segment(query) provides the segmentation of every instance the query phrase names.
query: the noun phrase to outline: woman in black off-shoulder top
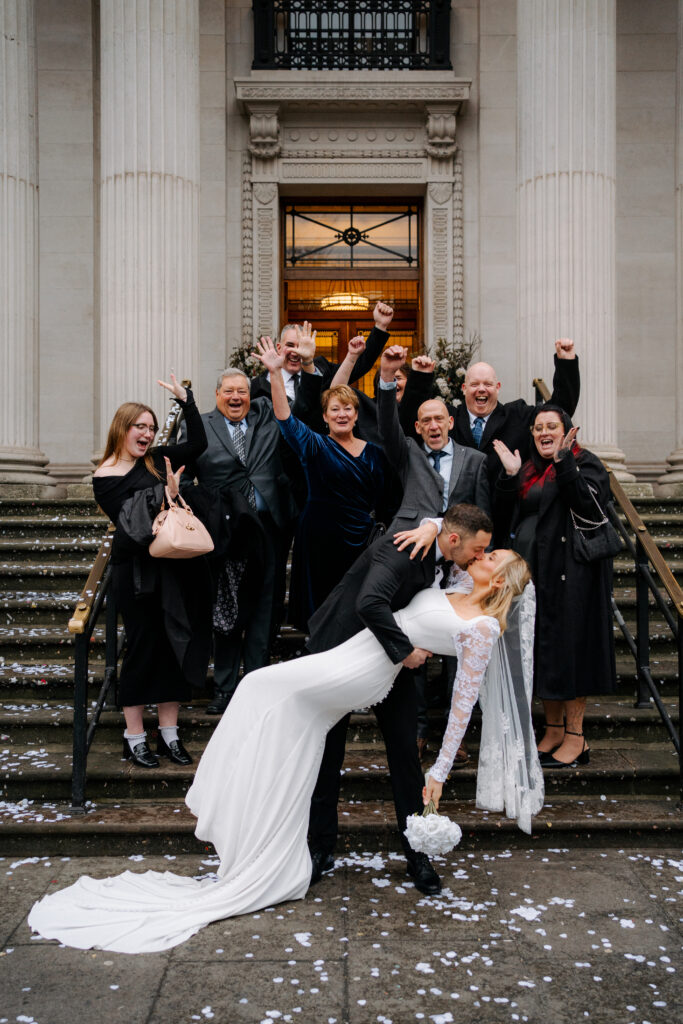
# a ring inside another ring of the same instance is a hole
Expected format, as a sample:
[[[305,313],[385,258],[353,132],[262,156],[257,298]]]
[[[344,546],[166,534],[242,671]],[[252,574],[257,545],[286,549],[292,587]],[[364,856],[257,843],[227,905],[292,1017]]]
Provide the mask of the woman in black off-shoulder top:
[[[171,373],[171,383],[158,382],[176,397],[184,411],[188,441],[175,445],[151,447],[158,425],[155,413],[148,405],[126,402],[116,411],[110,427],[105,452],[92,480],[95,499],[116,526],[111,555],[113,596],[125,627],[126,647],[119,678],[119,696],[126,720],[122,755],[143,767],[156,767],[160,762],[148,747],[143,721],[144,705],[157,704],[159,719],[157,753],[166,755],[175,763],[186,765],[193,762],[179,739],[177,727],[179,704],[191,699],[191,686],[204,686],[210,650],[212,589],[205,557],[184,560],[156,559],[148,554],[149,537],[140,540],[127,526],[138,507],[153,517],[160,509],[166,484],[172,497],[177,495],[181,470],[205,450],[207,443],[202,421],[191,392],[182,387]]]

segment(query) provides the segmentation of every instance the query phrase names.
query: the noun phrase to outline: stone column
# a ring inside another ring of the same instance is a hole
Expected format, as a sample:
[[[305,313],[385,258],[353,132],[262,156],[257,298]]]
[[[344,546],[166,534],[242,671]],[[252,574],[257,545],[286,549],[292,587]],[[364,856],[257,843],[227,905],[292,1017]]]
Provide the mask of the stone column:
[[[97,439],[102,446],[115,408],[128,399],[144,402],[161,412],[168,404],[156,381],[174,369],[178,378],[197,380],[199,340],[198,271],[199,175],[199,43],[198,0],[107,0],[101,4],[101,271],[100,276],[101,304],[100,401]]]
[[[34,52],[34,0],[0,0],[0,190],[0,416],[0,482],[4,494],[8,493],[8,485],[19,485],[26,494],[50,494],[49,486],[56,483],[45,471],[48,460],[38,448],[39,427],[38,296],[38,217],[36,83]]]
[[[522,394],[528,395],[532,378],[549,374],[554,339],[565,336],[574,338],[581,360],[582,394],[577,418],[583,443],[613,466],[621,479],[634,480],[624,469],[624,455],[617,447],[615,333],[615,64],[616,29],[614,0],[517,0],[518,57],[518,201],[520,385]]]
[[[677,90],[676,101],[675,213],[676,221],[676,422],[676,447],[668,457],[669,469],[658,481],[658,491],[672,496],[683,497],[683,0],[678,0]]]

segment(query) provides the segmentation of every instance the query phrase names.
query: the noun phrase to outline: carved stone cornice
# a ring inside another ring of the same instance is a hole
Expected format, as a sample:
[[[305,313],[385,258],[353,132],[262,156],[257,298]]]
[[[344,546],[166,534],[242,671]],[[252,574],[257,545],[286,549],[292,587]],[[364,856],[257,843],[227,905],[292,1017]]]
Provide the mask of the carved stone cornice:
[[[281,152],[279,117],[279,104],[264,104],[255,102],[247,104],[247,109],[250,115],[249,136],[249,150],[254,156],[267,159],[277,157]]]
[[[430,104],[427,108],[427,116],[426,127],[427,139],[425,148],[427,153],[434,158],[441,159],[451,158],[454,154],[456,149],[456,122],[457,108],[452,105],[447,107],[439,106],[435,107]]]
[[[237,101],[250,113],[255,103],[275,103],[282,107],[303,105],[317,108],[333,105],[346,107],[375,105],[382,107],[393,105],[424,108],[435,103],[449,104],[455,115],[460,113],[463,103],[469,99],[471,80],[456,77],[449,73],[436,72],[428,74],[401,72],[384,74],[377,72],[363,75],[350,72],[325,73],[315,72],[284,72],[280,71],[255,75],[234,81]]]

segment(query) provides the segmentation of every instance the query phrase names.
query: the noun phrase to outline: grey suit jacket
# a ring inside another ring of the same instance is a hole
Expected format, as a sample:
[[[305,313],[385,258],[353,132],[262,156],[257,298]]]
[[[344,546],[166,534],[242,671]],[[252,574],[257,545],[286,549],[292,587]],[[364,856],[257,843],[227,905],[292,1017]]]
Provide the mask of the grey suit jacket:
[[[201,415],[209,444],[206,450],[197,460],[194,467],[197,479],[208,488],[221,489],[225,487],[235,488],[248,498],[250,482],[258,490],[277,526],[283,530],[296,514],[296,506],[293,499],[289,479],[284,470],[278,447],[281,435],[269,400],[262,398],[253,400],[247,418],[247,431],[245,437],[246,465],[239,460],[224,417],[218,409]]]
[[[423,517],[441,515],[443,503],[443,479],[434,469],[421,445],[406,437],[400,424],[394,389],[379,389],[377,396],[379,429],[386,455],[399,477],[403,486],[403,499],[388,532],[415,528]],[[478,451],[454,443],[454,447],[447,505],[465,502],[476,505],[491,515],[491,503],[485,455]]]

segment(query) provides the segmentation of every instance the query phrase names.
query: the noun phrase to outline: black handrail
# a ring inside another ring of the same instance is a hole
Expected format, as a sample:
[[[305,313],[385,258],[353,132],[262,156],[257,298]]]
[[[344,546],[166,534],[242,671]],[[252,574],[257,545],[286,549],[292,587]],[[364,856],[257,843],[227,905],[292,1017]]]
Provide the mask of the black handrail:
[[[612,606],[615,620],[635,661],[637,677],[636,697],[634,707],[638,709],[648,708],[654,703],[677,753],[679,762],[679,809],[683,809],[683,678],[683,591],[674,577],[655,541],[616,477],[611,467],[603,462],[609,475],[612,501],[605,510],[624,541],[625,551],[633,558],[636,577],[636,633],[634,637],[612,595]],[[678,728],[674,723],[653,678],[650,667],[650,594],[672,633],[676,644],[678,675]],[[550,391],[540,377],[533,380],[537,405],[550,399]],[[662,587],[668,596],[670,604],[662,597]]]
[[[69,631],[75,634],[74,649],[73,762],[72,768],[71,811],[76,814],[85,812],[87,767],[87,758],[102,711],[107,706],[118,706],[117,665],[125,640],[123,632],[119,633],[117,611],[111,587],[111,569],[110,558],[114,527],[110,525],[103,539],[87,580],[68,625]],[[105,668],[103,682],[89,718],[88,713],[88,680],[90,643],[103,607],[105,607]],[[182,418],[182,407],[174,401],[165,421],[154,442],[154,447],[169,443],[176,434]],[[183,386],[190,387],[192,382],[184,379]]]

